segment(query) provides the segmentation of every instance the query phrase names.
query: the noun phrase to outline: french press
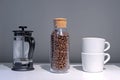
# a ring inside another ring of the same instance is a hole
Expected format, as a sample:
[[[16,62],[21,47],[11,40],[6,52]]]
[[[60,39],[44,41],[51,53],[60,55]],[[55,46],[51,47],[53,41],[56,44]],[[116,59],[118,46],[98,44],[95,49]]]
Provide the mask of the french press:
[[[33,65],[33,54],[35,46],[35,41],[33,37],[32,36],[32,32],[34,31],[25,31],[24,29],[28,27],[26,26],[20,26],[18,27],[22,30],[15,30],[13,31],[14,33],[13,49],[13,66],[12,70],[19,71],[23,71],[34,70]]]

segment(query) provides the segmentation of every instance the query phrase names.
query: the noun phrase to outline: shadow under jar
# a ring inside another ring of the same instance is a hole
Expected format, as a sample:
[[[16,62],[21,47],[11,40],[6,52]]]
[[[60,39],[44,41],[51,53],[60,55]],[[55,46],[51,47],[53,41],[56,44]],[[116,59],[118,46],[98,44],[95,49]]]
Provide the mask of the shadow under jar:
[[[68,72],[69,66],[69,35],[66,29],[66,19],[64,18],[55,18],[54,21],[55,27],[51,35],[51,69],[49,69],[53,72],[58,73],[64,73]]]

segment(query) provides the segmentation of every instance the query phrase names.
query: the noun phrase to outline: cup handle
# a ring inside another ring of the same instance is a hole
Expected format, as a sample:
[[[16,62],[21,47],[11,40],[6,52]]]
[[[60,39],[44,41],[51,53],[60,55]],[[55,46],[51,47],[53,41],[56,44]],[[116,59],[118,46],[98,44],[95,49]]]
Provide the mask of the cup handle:
[[[106,53],[105,52],[105,56],[107,56],[107,58],[104,62],[105,65],[110,59],[110,54]]]
[[[110,49],[110,43],[109,42],[105,42],[105,44],[108,46],[103,50],[106,51]]]

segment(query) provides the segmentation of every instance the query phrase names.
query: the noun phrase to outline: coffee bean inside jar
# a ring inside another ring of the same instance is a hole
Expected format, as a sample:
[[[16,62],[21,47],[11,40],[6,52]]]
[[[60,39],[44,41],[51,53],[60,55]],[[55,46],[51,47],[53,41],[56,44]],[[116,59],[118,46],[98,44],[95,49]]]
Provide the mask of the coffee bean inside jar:
[[[67,32],[66,33],[66,28],[54,28],[56,29],[52,32],[51,37],[51,67],[52,71],[57,72],[66,72],[68,70],[69,66],[69,36]]]

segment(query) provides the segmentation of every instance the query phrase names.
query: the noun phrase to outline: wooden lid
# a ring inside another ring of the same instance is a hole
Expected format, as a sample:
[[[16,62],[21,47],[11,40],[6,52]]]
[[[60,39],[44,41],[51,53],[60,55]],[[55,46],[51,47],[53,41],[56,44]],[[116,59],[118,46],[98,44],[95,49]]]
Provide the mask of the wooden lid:
[[[66,28],[67,22],[66,18],[54,18],[54,26],[58,28]]]

